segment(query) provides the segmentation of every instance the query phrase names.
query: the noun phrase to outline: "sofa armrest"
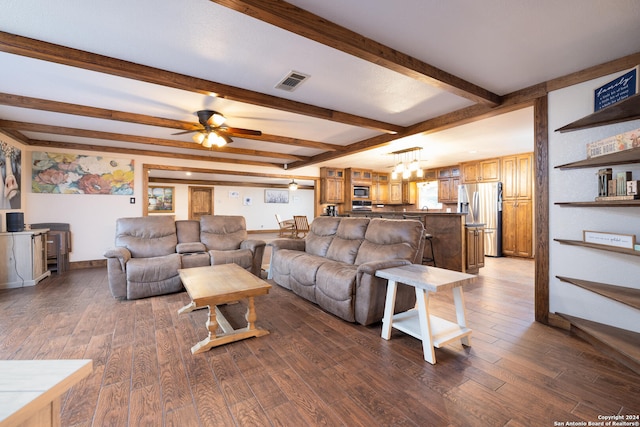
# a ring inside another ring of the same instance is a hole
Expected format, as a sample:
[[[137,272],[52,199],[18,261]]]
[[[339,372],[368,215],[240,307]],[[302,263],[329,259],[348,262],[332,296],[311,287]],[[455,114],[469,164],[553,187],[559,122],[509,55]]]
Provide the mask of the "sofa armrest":
[[[106,250],[103,255],[107,260],[107,273],[110,289],[113,297],[117,299],[126,299],[127,293],[126,264],[132,258],[131,253],[126,247],[114,247]]]
[[[106,258],[116,258],[120,260],[121,268],[124,272],[127,263],[131,257],[131,253],[127,248],[123,247],[113,247],[106,250],[103,255]]]
[[[397,267],[411,264],[411,262],[407,260],[399,259],[394,259],[390,260],[380,261],[375,261],[364,263],[358,266],[358,277],[362,274],[368,274],[374,276],[378,270],[389,268]]]
[[[240,249],[249,249],[254,253],[255,253],[257,249],[261,247],[264,248],[266,245],[265,241],[260,240],[256,240],[248,239],[250,240],[245,240],[241,242],[240,247]]]
[[[356,294],[354,310],[356,322],[365,325],[369,325],[379,321],[383,318],[386,294],[387,280],[374,276],[378,270],[412,264],[409,260],[395,259],[384,261],[374,261],[361,264],[358,268],[356,278]],[[399,284],[396,296],[396,300],[394,313],[406,311],[414,307],[416,300],[415,292],[414,288],[403,284]]]
[[[281,239],[275,239],[268,244],[272,247],[272,251],[275,251],[279,249],[288,249],[301,251],[305,251],[305,243],[306,243],[304,239],[283,238]]]
[[[186,243],[178,243],[176,246],[176,252],[180,254],[185,254],[194,253],[205,252],[207,251],[206,247],[203,243],[199,242],[190,242]]]

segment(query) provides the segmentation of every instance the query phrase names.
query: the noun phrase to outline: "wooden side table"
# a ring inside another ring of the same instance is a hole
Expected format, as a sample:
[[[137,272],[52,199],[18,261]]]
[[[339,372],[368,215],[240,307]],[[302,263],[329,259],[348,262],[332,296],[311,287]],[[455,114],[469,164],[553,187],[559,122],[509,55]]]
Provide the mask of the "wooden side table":
[[[476,281],[477,277],[473,275],[435,267],[412,264],[404,266],[391,268],[377,271],[376,276],[387,279],[388,283],[381,336],[386,340],[390,340],[392,327],[410,335],[422,341],[424,356],[425,361],[435,365],[436,361],[434,346],[439,348],[456,339],[460,339],[463,345],[470,346],[470,337],[472,330],[466,326],[465,307],[462,286]],[[456,314],[457,324],[429,314],[429,293],[452,289]],[[417,308],[393,315],[398,282],[415,287],[417,301]]]

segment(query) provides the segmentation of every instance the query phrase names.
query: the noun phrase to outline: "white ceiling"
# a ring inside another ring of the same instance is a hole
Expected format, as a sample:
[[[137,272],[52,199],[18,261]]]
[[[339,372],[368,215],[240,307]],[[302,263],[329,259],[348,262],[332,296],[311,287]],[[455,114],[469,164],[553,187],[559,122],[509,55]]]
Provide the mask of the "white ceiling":
[[[114,0],[106,2],[71,0],[3,0],[0,16],[0,31],[77,49],[356,116],[405,127],[474,105],[473,101],[248,16],[207,0]],[[350,0],[332,1],[290,0],[291,4],[496,94],[503,95],[640,51],[640,3],[636,0],[548,0],[526,1],[484,0],[404,0],[398,3],[385,0]],[[385,133],[372,129],[188,91],[13,54],[0,51],[0,93],[4,93],[197,123],[196,111],[207,107],[224,113],[230,126],[260,130],[265,134],[308,140],[345,147]],[[533,114],[529,108],[440,132],[401,138],[381,148],[320,162],[312,159],[326,150],[236,137],[228,147],[262,151],[258,156],[115,141],[99,137],[74,136],[35,131],[28,124],[19,130],[30,144],[48,141],[48,150],[61,150],[69,143],[145,150],[272,163],[266,166],[197,161],[198,167],[308,175],[316,169],[303,168],[285,172],[282,166],[295,160],[272,157],[266,152],[304,156],[302,164],[385,169],[394,163],[388,152],[415,146],[423,147],[422,156],[425,167],[445,166],[462,161],[533,150]],[[48,125],[190,142],[190,135],[175,136],[176,129],[52,112],[0,104],[0,120]],[[273,87],[292,69],[312,76],[294,92],[284,92]],[[174,164],[178,161],[166,158],[164,164]]]

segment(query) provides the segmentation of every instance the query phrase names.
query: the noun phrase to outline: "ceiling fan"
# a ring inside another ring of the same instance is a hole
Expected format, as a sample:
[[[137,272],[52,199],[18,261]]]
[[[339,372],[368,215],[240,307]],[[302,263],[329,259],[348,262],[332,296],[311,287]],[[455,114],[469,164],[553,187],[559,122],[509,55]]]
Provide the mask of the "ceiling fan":
[[[211,110],[201,110],[196,113],[199,119],[199,124],[203,128],[176,133],[172,135],[179,135],[188,133],[197,132],[193,137],[194,142],[200,144],[204,147],[209,148],[213,146],[221,147],[233,141],[228,134],[258,136],[263,135],[261,131],[246,129],[229,127],[224,124],[226,119],[221,113]]]

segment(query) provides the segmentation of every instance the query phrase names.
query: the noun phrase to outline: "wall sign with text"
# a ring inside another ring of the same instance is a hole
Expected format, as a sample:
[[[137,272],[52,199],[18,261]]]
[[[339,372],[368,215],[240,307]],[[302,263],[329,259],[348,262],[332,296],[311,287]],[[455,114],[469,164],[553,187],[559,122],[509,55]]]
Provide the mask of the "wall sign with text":
[[[640,66],[636,66],[636,67],[606,84],[601,86],[594,90],[594,112],[630,97],[638,92],[638,71]]]

